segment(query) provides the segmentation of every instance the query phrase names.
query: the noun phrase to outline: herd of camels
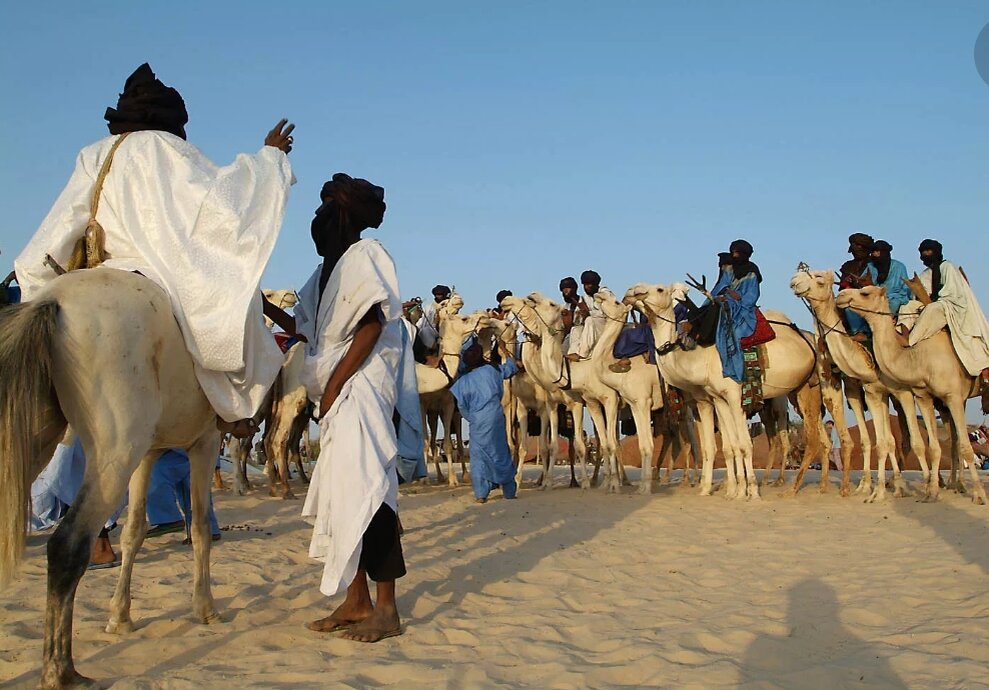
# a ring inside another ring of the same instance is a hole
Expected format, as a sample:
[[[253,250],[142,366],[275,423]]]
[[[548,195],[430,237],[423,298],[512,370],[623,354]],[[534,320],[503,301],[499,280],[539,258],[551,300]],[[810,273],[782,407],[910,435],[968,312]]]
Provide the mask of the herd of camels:
[[[114,634],[132,631],[130,584],[135,557],[146,535],[146,491],[153,463],[164,448],[186,448],[191,464],[194,556],[193,613],[201,623],[219,621],[210,587],[208,507],[210,479],[221,438],[165,293],[143,276],[111,269],[70,272],[53,281],[38,299],[0,311],[0,587],[11,579],[23,554],[31,485],[70,426],[81,438],[89,462],[77,502],[48,541],[48,594],[44,629],[43,688],[67,688],[90,683],[76,671],[71,654],[74,592],[87,566],[92,538],[129,490],[129,513],[121,539],[122,565],[106,630]],[[455,417],[448,373],[457,371],[461,346],[470,334],[480,334],[482,343],[514,345],[519,325],[527,332],[521,354],[524,371],[505,384],[506,427],[521,471],[529,409],[541,417],[542,486],[548,489],[558,447],[558,408],[562,405],[579,421],[586,406],[596,431],[607,491],[618,492],[624,479],[618,456],[618,409],[627,404],[635,421],[642,466],[639,491],[649,494],[653,483],[654,434],[664,436],[661,458],[696,445],[702,460],[701,495],[712,494],[717,428],[726,462],[725,496],[758,499],[759,489],[739,384],[722,376],[719,356],[713,347],[677,348],[674,307],[688,286],[638,283],[627,290],[621,302],[603,291],[595,296],[608,321],[589,359],[571,363],[564,355],[561,305],[538,294],[506,298],[500,307],[514,319],[494,319],[484,312],[460,315],[463,302],[456,295],[439,307],[441,367],[416,365],[423,410],[432,427],[426,449],[439,472],[435,417],[443,421],[448,483],[457,483],[451,437]],[[780,457],[780,484],[786,455],[789,397],[804,420],[808,446],[791,490],[797,492],[811,458],[822,456],[828,442],[822,422],[824,406],[831,412],[843,442],[842,495],[848,494],[851,444],[842,409],[846,399],[860,425],[865,472],[857,490],[873,501],[886,497],[886,460],[892,465],[895,493],[904,493],[889,416],[889,399],[908,413],[896,416],[908,428],[910,444],[923,469],[922,501],[937,500],[941,449],[937,439],[935,408],[949,412],[954,443],[949,487],[962,490],[959,460],[970,467],[975,502],[986,503],[965,424],[965,402],[977,391],[944,332],[907,349],[898,343],[884,290],[874,287],[834,292],[832,272],[800,268],[789,285],[813,312],[818,333],[803,332],[779,312],[764,311],[776,327],[776,338],[763,346],[765,408],[762,413],[774,457]],[[299,347],[290,350],[272,398],[268,435],[270,477],[278,470],[284,496],[290,496],[287,464],[309,419],[300,379],[303,356]],[[627,373],[611,372],[613,346],[633,307],[646,317],[659,348],[654,365],[638,356]],[[874,331],[874,351],[870,352],[847,336],[838,311],[849,307],[863,315]],[[582,433],[572,434],[582,487],[591,485]],[[876,480],[872,472],[872,444],[863,421],[866,408],[875,420]],[[666,405],[673,387],[688,404],[676,415]],[[923,439],[914,409],[920,409],[929,443]],[[290,299],[283,294],[273,300],[288,308]]]

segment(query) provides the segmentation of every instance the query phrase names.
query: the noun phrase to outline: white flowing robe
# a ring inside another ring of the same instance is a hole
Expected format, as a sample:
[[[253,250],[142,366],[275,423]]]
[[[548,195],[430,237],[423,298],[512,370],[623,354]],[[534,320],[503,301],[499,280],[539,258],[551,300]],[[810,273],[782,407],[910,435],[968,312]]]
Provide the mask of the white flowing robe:
[[[218,415],[229,421],[250,417],[257,411],[284,358],[263,322],[259,289],[261,276],[279,234],[293,173],[286,154],[267,145],[254,155],[240,154],[231,165],[219,168],[190,143],[160,130],[131,133],[117,150],[103,188],[96,218],[105,230],[108,259],[96,270],[115,269],[140,272],[166,291],[195,366],[198,382]],[[57,274],[43,263],[47,253],[64,267],[88,223],[91,200],[99,170],[117,137],[110,136],[81,150],[71,179],[31,240],[14,263],[25,301],[33,298]]]
[[[578,354],[582,359],[589,357],[604,327],[607,318],[598,303],[590,296],[585,295],[581,297],[587,306],[589,312],[587,316],[582,319],[581,323],[575,325],[570,334],[570,345],[569,352]],[[608,287],[601,286],[598,290],[607,295],[613,295]]]
[[[947,325],[953,347],[966,370],[972,376],[978,376],[983,369],[989,367],[989,324],[968,282],[957,267],[946,261],[941,263],[940,270],[943,284],[937,300],[926,306],[916,301],[908,302],[900,312],[913,312],[922,309],[909,335],[909,342],[911,346],[935,334]],[[932,269],[927,269],[920,276],[921,281],[928,293],[932,293]]]
[[[320,423],[320,451],[302,513],[314,523],[309,555],[325,562],[320,591],[329,597],[349,586],[357,571],[363,535],[376,511],[385,503],[397,512],[398,481],[396,468],[397,442],[393,416],[398,395],[399,366],[402,355],[401,299],[393,260],[379,242],[365,239],[353,244],[334,267],[319,301],[318,288],[320,266],[302,289],[295,313],[299,330],[309,338],[304,381],[311,399],[318,403],[333,372],[351,345],[361,318],[377,303],[385,319],[384,329],[366,361],[344,386],[339,396]]]

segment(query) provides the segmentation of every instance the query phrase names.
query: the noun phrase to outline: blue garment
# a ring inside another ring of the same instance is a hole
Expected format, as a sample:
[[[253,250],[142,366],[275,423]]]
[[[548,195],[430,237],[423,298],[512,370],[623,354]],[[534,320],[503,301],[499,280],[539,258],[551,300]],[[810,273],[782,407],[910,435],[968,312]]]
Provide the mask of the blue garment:
[[[902,262],[891,259],[888,273],[885,281],[879,285],[885,289],[892,313],[897,315],[900,307],[912,299],[912,292],[904,281],[908,276],[906,267]],[[870,263],[870,268],[875,272],[874,279],[878,281],[878,270]]]
[[[148,522],[152,525],[158,525],[181,521],[185,522],[188,528],[191,524],[192,517],[191,500],[191,476],[190,463],[186,453],[178,449],[173,449],[164,452],[155,463],[152,471],[148,490],[147,505]],[[210,493],[208,513],[212,535],[220,534],[220,530],[213,507],[212,497]]]
[[[753,334],[756,326],[756,307],[760,294],[759,281],[755,272],[751,272],[737,280],[731,272],[723,273],[711,294],[718,297],[729,290],[739,293],[739,300],[727,295],[725,301],[720,304],[720,316],[716,337],[716,346],[721,359],[723,375],[740,383],[743,379],[743,358],[740,340]]]
[[[396,432],[398,447],[397,471],[400,483],[411,482],[428,475],[424,455],[424,442],[420,402],[413,349],[413,342],[407,329],[402,327],[402,354],[399,361],[398,376],[398,392],[396,400]]]
[[[76,498],[84,479],[86,460],[80,438],[76,437],[72,445],[59,444],[54,453],[52,459],[31,485],[32,513],[30,521],[31,529],[36,531],[51,528],[58,524]],[[127,504],[126,493],[121,504],[106,521],[105,526],[108,530],[113,527]]]
[[[4,289],[6,290],[7,304],[16,304],[20,303],[21,299],[21,288],[18,286],[8,286]]]
[[[871,336],[871,330],[863,317],[849,309],[845,309],[844,312],[846,321],[849,327],[849,333],[852,335],[863,333]],[[877,285],[878,275],[878,271],[870,262],[866,267],[865,271],[857,277],[863,278],[867,275],[873,285]],[[899,264],[903,266],[901,262],[894,262]]]
[[[518,371],[514,360],[510,359],[498,366],[488,364],[482,365],[458,377],[450,389],[457,401],[460,413],[469,422],[470,440],[470,472],[475,498],[486,498],[493,489],[500,486],[506,498],[514,498],[517,490],[514,467],[507,441],[504,415],[501,405],[503,390],[503,380],[509,378]]]
[[[648,354],[650,363],[654,362],[656,348],[653,332],[647,320],[643,319],[641,323],[623,329],[619,334],[613,347],[613,354],[616,359],[627,358],[646,353]]]

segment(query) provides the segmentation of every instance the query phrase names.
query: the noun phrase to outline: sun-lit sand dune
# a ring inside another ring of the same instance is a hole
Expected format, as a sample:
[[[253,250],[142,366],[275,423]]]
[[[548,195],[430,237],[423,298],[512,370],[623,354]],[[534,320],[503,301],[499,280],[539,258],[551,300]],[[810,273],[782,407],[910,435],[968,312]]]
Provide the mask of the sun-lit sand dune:
[[[74,653],[79,670],[116,688],[291,687],[500,688],[665,687],[692,688],[989,688],[989,511],[946,491],[938,504],[919,504],[909,497],[873,506],[808,489],[796,499],[781,499],[771,488],[760,503],[698,497],[693,489],[660,488],[652,498],[559,488],[549,493],[526,489],[519,500],[474,504],[468,489],[418,488],[401,499],[409,575],[400,582],[400,603],[407,634],[370,647],[306,631],[303,624],[326,611],[328,603],[317,591],[320,566],[307,558],[309,528],[298,518],[301,502],[269,499],[262,490],[242,499],[227,492],[216,494],[220,523],[229,527],[213,552],[214,593],[225,622],[205,628],[190,619],[191,552],[176,534],[146,542],[134,575],[134,634],[118,638],[103,632],[116,571],[88,572],[77,597]],[[6,687],[35,687],[41,658],[45,571],[43,539],[35,537],[20,577],[0,597],[0,679]],[[562,486],[566,468],[559,467],[555,481]]]

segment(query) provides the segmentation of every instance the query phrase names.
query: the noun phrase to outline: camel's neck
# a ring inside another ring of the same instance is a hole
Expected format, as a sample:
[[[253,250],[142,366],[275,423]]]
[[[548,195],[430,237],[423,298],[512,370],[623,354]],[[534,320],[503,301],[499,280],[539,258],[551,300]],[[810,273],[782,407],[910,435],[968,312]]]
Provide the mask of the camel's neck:
[[[592,361],[604,363],[613,359],[614,344],[624,327],[624,322],[618,320],[607,316],[606,324],[599,335],[591,354]]]
[[[893,321],[885,313],[865,313],[864,316],[872,331],[874,351],[879,368],[893,379],[907,385],[923,383],[926,373],[926,367],[917,365],[916,356],[916,351],[912,348],[902,346],[898,341]]]
[[[807,300],[824,335],[825,341],[832,358],[841,371],[846,375],[869,383],[876,380],[876,373],[864,349],[849,338],[832,294],[823,301]]]

